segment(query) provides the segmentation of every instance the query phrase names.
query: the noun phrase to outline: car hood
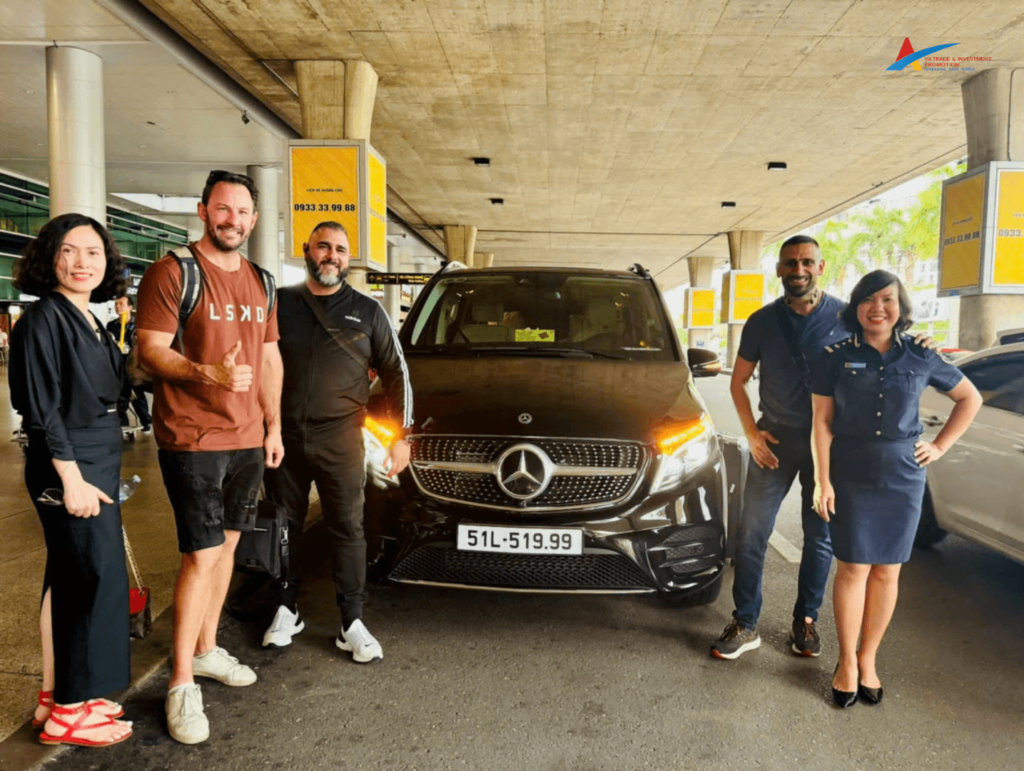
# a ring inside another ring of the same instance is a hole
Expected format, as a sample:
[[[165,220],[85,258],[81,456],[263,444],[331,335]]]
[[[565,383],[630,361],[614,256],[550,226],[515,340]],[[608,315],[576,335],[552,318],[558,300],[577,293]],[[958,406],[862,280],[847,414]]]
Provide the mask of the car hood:
[[[413,393],[416,422],[414,433],[607,438],[651,442],[658,427],[698,416],[706,409],[691,380],[688,368],[682,362],[656,362],[556,359],[544,357],[443,357],[409,356],[407,361]]]

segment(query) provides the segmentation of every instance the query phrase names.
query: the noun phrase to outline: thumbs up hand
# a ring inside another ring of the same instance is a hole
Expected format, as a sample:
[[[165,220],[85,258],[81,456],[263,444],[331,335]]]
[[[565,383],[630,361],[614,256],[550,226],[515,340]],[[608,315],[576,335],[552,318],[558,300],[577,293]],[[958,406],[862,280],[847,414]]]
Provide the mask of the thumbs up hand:
[[[253,370],[250,365],[236,364],[236,358],[241,350],[242,344],[239,340],[224,356],[220,363],[206,366],[207,374],[214,385],[235,393],[248,392],[253,382]]]

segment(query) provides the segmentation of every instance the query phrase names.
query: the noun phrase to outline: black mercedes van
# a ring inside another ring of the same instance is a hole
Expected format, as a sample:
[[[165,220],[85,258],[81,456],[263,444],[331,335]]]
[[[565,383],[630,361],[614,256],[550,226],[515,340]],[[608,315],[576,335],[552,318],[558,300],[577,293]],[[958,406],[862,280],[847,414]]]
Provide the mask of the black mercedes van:
[[[554,268],[470,269],[452,262],[425,285],[400,332],[414,398],[416,422],[410,436],[411,464],[395,481],[385,478],[386,432],[364,430],[368,453],[366,524],[371,575],[388,581],[504,591],[656,594],[688,604],[711,603],[718,595],[725,562],[725,470],[714,426],[692,378],[717,374],[721,366],[716,356],[704,350],[683,351],[661,295],[651,275],[638,264],[625,271]],[[379,395],[369,405],[370,427],[384,422]]]

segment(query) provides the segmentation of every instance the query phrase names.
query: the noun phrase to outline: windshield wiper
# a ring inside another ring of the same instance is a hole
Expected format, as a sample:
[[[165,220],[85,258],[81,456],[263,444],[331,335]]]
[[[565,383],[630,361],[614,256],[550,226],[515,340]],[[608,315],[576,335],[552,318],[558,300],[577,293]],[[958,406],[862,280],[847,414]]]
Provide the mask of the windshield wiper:
[[[471,350],[474,354],[483,355],[494,353],[505,353],[536,354],[558,356],[573,356],[591,359],[597,357],[613,359],[626,359],[626,356],[608,352],[574,348],[549,346],[542,344],[521,346],[474,346]]]

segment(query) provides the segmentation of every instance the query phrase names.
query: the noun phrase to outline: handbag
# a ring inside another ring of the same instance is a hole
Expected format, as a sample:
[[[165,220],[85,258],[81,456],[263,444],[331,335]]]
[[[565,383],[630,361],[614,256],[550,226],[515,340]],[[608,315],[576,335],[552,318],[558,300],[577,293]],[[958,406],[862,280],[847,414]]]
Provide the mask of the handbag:
[[[127,559],[135,585],[129,589],[130,637],[140,639],[147,637],[152,631],[151,593],[149,587],[143,585],[135,558],[126,531],[122,525],[124,545]]]
[[[254,530],[242,532],[235,552],[235,569],[243,572],[268,574],[272,579],[279,579],[287,573],[289,553],[288,522],[285,508],[269,500],[264,499],[259,501]]]

